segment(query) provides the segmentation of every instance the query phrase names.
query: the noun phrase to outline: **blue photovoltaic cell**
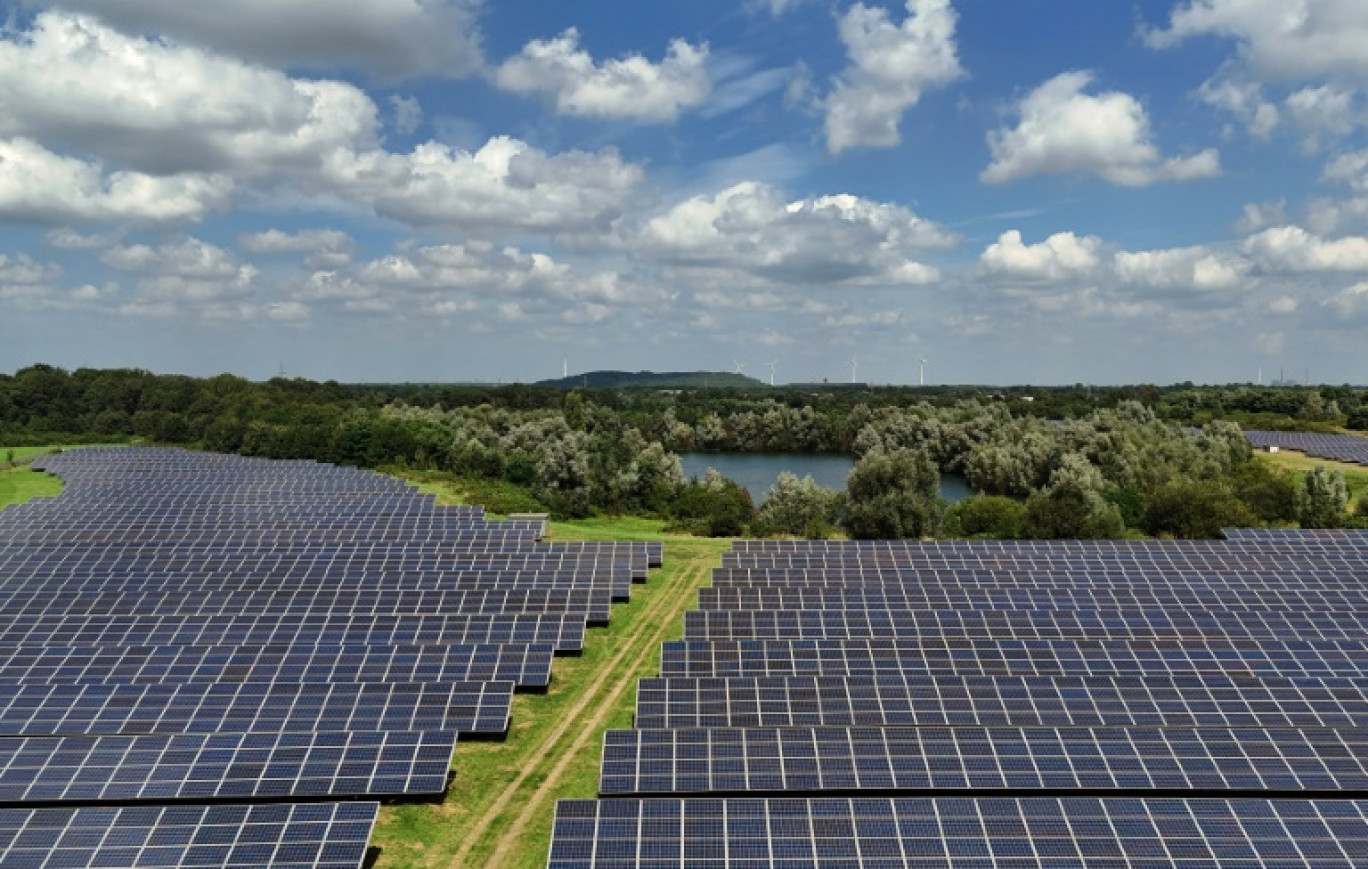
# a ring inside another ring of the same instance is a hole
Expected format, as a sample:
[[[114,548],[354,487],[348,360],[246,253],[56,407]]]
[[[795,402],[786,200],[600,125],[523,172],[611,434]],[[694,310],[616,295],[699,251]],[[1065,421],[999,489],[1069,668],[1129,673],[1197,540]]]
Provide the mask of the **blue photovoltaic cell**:
[[[230,869],[358,869],[362,866],[379,807],[373,802],[101,808],[0,809],[0,865],[8,867],[155,867],[224,867]]]
[[[662,869],[666,866],[707,867],[711,869],[796,869],[803,866],[875,869],[951,867],[960,869],[1360,869],[1368,864],[1368,804],[1359,801],[1126,799],[927,799],[717,799],[563,800],[557,806],[548,869]]]

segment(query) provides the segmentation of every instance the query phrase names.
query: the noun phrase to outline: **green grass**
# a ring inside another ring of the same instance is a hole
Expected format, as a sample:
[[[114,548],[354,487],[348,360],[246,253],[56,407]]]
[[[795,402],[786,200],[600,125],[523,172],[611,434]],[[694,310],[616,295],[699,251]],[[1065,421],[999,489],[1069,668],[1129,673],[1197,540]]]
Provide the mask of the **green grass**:
[[[54,445],[0,448],[0,508],[13,504],[19,504],[38,497],[54,497],[60,494],[63,484],[57,477],[33,471],[26,464],[35,457],[62,448]]]
[[[599,519],[552,523],[552,540],[662,540],[665,544],[665,566],[652,572],[647,584],[634,584],[630,603],[614,604],[609,627],[589,629],[582,655],[556,658],[551,686],[546,694],[515,695],[510,730],[505,742],[462,742],[453,758],[454,782],[442,803],[385,806],[371,843],[381,849],[376,869],[403,867],[498,867],[502,869],[541,869],[546,865],[555,799],[596,797],[603,729],[631,727],[638,679],[659,672],[659,642],[681,636],[684,611],[696,606],[696,590],[704,584],[730,542],[664,534],[660,521],[635,518]],[[439,483],[425,483],[423,489],[451,499],[460,497]],[[510,784],[525,773],[526,778],[509,791]]]
[[[1368,492],[1368,468],[1360,464],[1339,462],[1311,457],[1303,453],[1285,450],[1281,450],[1277,453],[1256,453],[1256,458],[1295,474],[1299,480],[1310,470],[1320,464],[1343,472],[1350,497],[1350,511]]]

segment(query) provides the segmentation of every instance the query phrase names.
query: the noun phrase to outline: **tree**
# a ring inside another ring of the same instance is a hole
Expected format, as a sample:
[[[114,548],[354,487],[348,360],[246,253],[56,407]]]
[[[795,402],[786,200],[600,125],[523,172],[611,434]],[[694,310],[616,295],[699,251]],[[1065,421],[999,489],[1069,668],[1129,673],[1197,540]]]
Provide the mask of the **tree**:
[[[937,531],[946,506],[939,494],[939,471],[925,451],[907,449],[885,450],[876,447],[857,463],[848,478],[846,512],[843,524],[852,537],[859,539],[899,539],[931,536]]]
[[[757,516],[757,526],[764,534],[781,534],[817,538],[825,538],[831,529],[832,512],[836,501],[836,493],[818,485],[809,474],[800,480],[794,473],[782,472],[769,490]]]
[[[1024,530],[1025,506],[1022,502],[1007,497],[994,495],[978,495],[963,500],[951,506],[945,517],[944,530],[945,536],[990,539],[1015,539],[1021,537]]]
[[[1102,494],[1105,484],[1100,472],[1078,453],[1071,453],[1064,456],[1045,490],[1033,494],[1027,501],[1024,531],[1027,537],[1039,539],[1103,539],[1120,537],[1124,532],[1124,524],[1117,506],[1105,500]]]
[[[1154,536],[1164,535],[1187,539],[1220,539],[1222,528],[1255,525],[1256,519],[1247,507],[1239,501],[1229,486],[1213,481],[1179,479],[1166,483],[1151,494],[1140,524],[1145,532]]]
[[[1348,493],[1343,471],[1333,470],[1323,465],[1317,465],[1308,472],[1304,478],[1298,501],[1298,519],[1302,528],[1335,528],[1344,526],[1347,517]]]

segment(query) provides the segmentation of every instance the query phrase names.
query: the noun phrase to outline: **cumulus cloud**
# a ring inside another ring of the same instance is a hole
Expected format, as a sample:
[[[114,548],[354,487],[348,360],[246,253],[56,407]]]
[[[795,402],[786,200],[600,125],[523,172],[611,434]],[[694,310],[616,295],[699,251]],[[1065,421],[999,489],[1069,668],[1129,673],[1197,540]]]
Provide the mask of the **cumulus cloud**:
[[[0,216],[29,222],[49,224],[120,220],[140,222],[195,221],[227,203],[234,186],[226,175],[185,173],[159,177],[135,171],[106,171],[101,164],[60,155],[27,138],[0,140]]]
[[[211,3],[170,0],[60,0],[63,8],[91,13],[128,32],[155,32],[276,67],[326,69],[357,68],[388,79],[416,76],[463,77],[478,73],[483,63],[477,19],[481,0],[323,0],[215,0]]]
[[[1357,193],[1368,194],[1368,149],[1343,154],[1333,160],[1326,166],[1322,177],[1326,180],[1345,184]]]
[[[997,241],[986,248],[980,258],[981,265],[988,273],[1017,278],[1052,280],[1090,274],[1100,265],[1099,253],[1102,244],[1100,239],[1092,236],[1080,237],[1071,232],[1056,233],[1041,243],[1030,245],[1023,244],[1021,233],[1015,229],[1002,234]]]
[[[123,35],[86,16],[50,12],[39,15],[29,32],[0,41],[0,136],[10,135],[6,155],[19,171],[5,173],[0,209],[11,215],[49,221],[108,219],[193,220],[220,204],[233,189],[283,190],[332,208],[342,201],[414,225],[456,225],[478,230],[571,231],[600,226],[615,217],[622,201],[641,179],[641,169],[623,162],[614,151],[549,155],[514,139],[495,138],[473,153],[430,142],[402,155],[381,148],[377,107],[361,90],[342,82],[306,81],[185,46]],[[91,151],[98,159],[124,165],[125,170],[105,173],[100,163],[48,151],[49,143]]]
[[[1238,287],[1251,268],[1250,263],[1242,257],[1216,252],[1202,245],[1173,249],[1133,252],[1119,252],[1114,256],[1113,268],[1118,277],[1126,283],[1166,290],[1174,289],[1203,291],[1232,289]]]
[[[498,87],[518,93],[539,94],[552,98],[559,114],[608,118],[623,118],[659,122],[674,121],[684,109],[701,105],[712,88],[707,68],[708,46],[694,46],[683,40],[673,40],[664,59],[658,65],[637,54],[597,63],[589,53],[579,48],[579,32],[572,27],[554,39],[530,41],[519,54],[502,63],[493,74]]]
[[[328,303],[356,313],[448,317],[484,309],[506,318],[539,316],[598,323],[614,312],[662,299],[658,290],[635,283],[614,270],[583,271],[543,253],[478,241],[426,246],[371,260],[347,270],[319,271],[293,290],[292,299],[306,304]]]
[[[1094,79],[1089,72],[1073,71],[1054,77],[1025,97],[1015,109],[1020,119],[1016,128],[1000,128],[987,137],[994,161],[980,176],[985,183],[1005,183],[1037,174],[1091,173],[1117,185],[1143,186],[1162,181],[1183,181],[1219,175],[1219,156],[1213,148],[1189,157],[1164,159],[1152,141],[1148,116],[1138,101],[1128,94],[1112,91],[1093,96],[1082,92]]]
[[[38,262],[26,254],[9,255],[0,253],[0,284],[11,285],[35,285],[49,283],[58,279],[62,274],[62,268],[55,264]]]
[[[1368,6],[1359,0],[1191,0],[1174,7],[1167,28],[1149,28],[1144,35],[1149,46],[1163,49],[1194,37],[1212,35],[1236,40],[1241,63],[1262,80],[1299,80],[1334,74],[1343,74],[1359,78],[1368,77],[1368,55],[1363,48],[1368,42]]]
[[[1235,115],[1245,126],[1250,134],[1259,140],[1267,140],[1282,121],[1282,116],[1277,106],[1266,98],[1263,88],[1257,83],[1227,76],[1218,76],[1203,84],[1197,91],[1197,97],[1207,104]]]
[[[561,232],[600,230],[617,217],[626,198],[642,179],[641,168],[623,161],[613,149],[595,153],[573,151],[551,156],[521,141],[498,136],[473,153],[435,143],[424,144],[406,156],[377,151],[337,154],[324,165],[325,188],[370,206],[377,214],[413,225],[453,225],[477,233],[514,229]]]
[[[356,244],[348,234],[335,230],[305,230],[295,233],[287,233],[274,229],[241,235],[238,242],[240,248],[249,253],[270,255],[303,254],[305,266],[315,269],[339,268],[350,263]]]
[[[119,307],[120,312],[128,315],[164,317],[192,314],[205,319],[247,319],[262,313],[254,301],[258,271],[254,266],[240,262],[227,251],[197,238],[186,237],[154,246],[141,244],[116,246],[102,253],[101,260],[110,267],[136,276],[134,296]]]
[[[851,64],[836,77],[832,92],[824,100],[827,147],[833,155],[853,147],[887,147],[899,143],[899,124],[905,112],[917,104],[925,90],[948,84],[963,75],[954,40],[957,16],[948,0],[906,0],[907,18],[895,24],[885,9],[856,3],[839,19],[838,30]]]
[[[805,284],[856,283],[917,284],[935,281],[939,271],[916,260],[921,252],[954,244],[954,237],[938,225],[920,218],[901,206],[875,202],[846,194],[787,201],[778,188],[755,182],[743,182],[711,196],[696,196],[651,220],[632,244],[644,253],[679,266],[737,271],[766,279]]]
[[[1283,226],[1268,229],[1248,238],[1244,244],[1244,251],[1269,272],[1323,272],[1368,271],[1368,238],[1352,236],[1328,241],[1297,226]]]
[[[0,41],[0,135],[31,136],[45,143],[90,151],[95,155],[146,173],[249,171],[306,167],[338,147],[374,147],[377,109],[361,90],[341,82],[293,80],[284,74],[192,48],[119,33],[86,16],[50,11],[39,15],[29,32]]]
[[[1342,318],[1349,318],[1363,311],[1368,311],[1368,282],[1353,285],[1344,289],[1327,299],[1322,304],[1326,307],[1330,308]]]

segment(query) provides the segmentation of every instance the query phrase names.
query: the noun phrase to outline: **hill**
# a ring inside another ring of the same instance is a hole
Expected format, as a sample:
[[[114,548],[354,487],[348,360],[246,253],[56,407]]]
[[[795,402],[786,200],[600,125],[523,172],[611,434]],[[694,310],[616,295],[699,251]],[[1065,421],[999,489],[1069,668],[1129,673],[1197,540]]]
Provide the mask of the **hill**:
[[[566,389],[586,388],[599,389],[641,388],[683,389],[716,388],[749,389],[765,387],[765,383],[755,378],[731,372],[652,372],[648,371],[632,372],[606,370],[582,373],[565,378],[540,381],[533,386]]]

